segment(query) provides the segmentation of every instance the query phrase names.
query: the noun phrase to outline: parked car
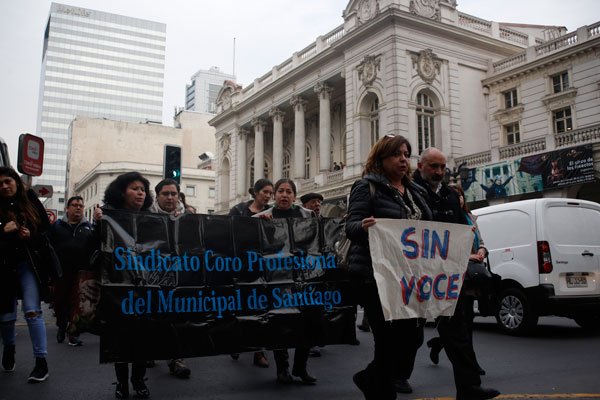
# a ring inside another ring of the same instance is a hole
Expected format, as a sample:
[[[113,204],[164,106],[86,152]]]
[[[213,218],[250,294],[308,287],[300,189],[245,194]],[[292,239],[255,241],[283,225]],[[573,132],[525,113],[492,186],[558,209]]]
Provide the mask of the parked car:
[[[477,221],[489,253],[490,264],[493,272],[501,276],[500,309],[496,317],[498,324],[506,333],[517,335],[529,333],[536,325],[539,316],[552,315],[572,318],[581,326],[587,328],[600,328],[600,204],[589,201],[559,198],[545,198],[507,203],[473,210],[478,217]]]

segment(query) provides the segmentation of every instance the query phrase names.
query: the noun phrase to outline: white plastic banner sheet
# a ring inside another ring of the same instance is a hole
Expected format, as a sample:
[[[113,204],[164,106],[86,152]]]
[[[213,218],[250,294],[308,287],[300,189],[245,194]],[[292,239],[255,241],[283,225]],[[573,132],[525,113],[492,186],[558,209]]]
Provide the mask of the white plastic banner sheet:
[[[471,226],[467,225],[422,221],[394,219],[377,219],[376,224],[369,228],[369,241],[374,273],[384,314],[386,320],[417,318],[434,318],[438,316],[449,316],[453,315],[467,266],[474,235]]]

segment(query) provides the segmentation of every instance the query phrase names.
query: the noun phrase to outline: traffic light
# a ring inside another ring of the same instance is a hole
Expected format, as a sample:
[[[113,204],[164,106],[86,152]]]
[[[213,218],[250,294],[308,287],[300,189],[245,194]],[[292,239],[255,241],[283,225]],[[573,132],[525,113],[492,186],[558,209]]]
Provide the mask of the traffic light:
[[[169,178],[173,179],[178,183],[180,183],[181,173],[181,147],[173,145],[165,145],[164,156],[164,169],[163,167],[164,175],[163,173],[164,178]]]

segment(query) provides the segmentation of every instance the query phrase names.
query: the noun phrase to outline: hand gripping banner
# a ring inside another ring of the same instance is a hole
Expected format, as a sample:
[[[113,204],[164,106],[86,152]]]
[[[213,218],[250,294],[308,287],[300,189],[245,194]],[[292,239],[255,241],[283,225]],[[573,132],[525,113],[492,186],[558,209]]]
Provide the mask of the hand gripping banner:
[[[377,219],[376,224],[369,228],[369,241],[374,273],[384,314],[386,320],[417,318],[434,318],[438,316],[449,316],[453,315],[467,266],[474,236],[471,226],[465,225],[423,221],[388,219]]]
[[[336,267],[334,245],[340,233],[339,219],[277,219],[269,221],[255,218],[201,215],[186,215],[173,219],[166,215],[106,210],[100,225],[100,255],[95,262],[101,272],[101,295],[97,317],[100,322],[100,362],[121,362],[203,356],[292,347],[299,344],[316,345],[351,343],[355,341],[354,306],[350,304],[345,273]]]

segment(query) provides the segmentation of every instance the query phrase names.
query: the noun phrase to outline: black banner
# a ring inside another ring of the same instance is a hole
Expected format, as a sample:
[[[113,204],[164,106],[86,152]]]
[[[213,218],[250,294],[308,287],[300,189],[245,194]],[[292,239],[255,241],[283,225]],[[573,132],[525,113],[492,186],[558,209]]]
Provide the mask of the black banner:
[[[98,261],[102,272],[102,289],[98,315],[101,335],[100,362],[114,362],[202,356],[291,347],[299,343],[317,345],[351,343],[355,341],[354,309],[349,299],[346,273],[337,268],[333,248],[340,231],[339,219],[275,219],[270,221],[255,218],[200,215],[186,215],[174,220],[165,215],[106,210],[101,225],[101,254]]]

